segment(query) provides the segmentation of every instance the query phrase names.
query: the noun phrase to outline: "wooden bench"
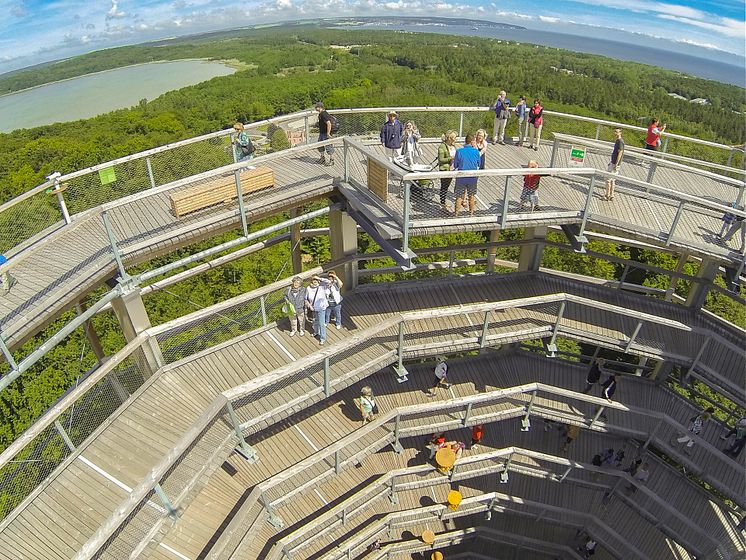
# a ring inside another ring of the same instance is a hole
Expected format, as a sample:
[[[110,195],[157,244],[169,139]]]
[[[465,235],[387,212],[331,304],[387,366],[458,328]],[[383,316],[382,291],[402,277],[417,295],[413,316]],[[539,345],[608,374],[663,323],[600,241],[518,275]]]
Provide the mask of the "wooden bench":
[[[237,197],[237,193],[234,175],[217,177],[209,182],[184,189],[170,195],[171,206],[174,216],[178,217],[221,203],[229,202]],[[242,171],[240,175],[242,191],[244,195],[274,185],[274,177],[272,169],[265,167],[256,168]]]

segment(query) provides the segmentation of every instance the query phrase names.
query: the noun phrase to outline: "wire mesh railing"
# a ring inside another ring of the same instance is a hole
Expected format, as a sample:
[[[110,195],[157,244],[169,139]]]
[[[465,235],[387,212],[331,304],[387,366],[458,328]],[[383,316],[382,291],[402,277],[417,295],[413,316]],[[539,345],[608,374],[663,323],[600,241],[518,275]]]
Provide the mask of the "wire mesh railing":
[[[349,347],[345,346],[346,353],[342,353],[337,357],[336,351],[341,350],[331,347],[332,352],[323,357],[314,356],[310,363],[294,364],[292,375],[300,375],[294,380],[306,383],[312,383],[311,390],[316,392],[319,398],[327,394],[328,390],[334,390],[338,387],[354,382],[360,375],[364,375],[365,364],[352,371],[345,361],[351,359],[352,353]],[[287,381],[291,377],[289,372],[285,378],[279,377],[267,385],[253,385],[251,390],[246,388],[230,393],[232,402],[237,410],[231,414],[236,415],[235,424],[230,415],[219,411],[225,408],[225,404],[217,408],[210,419],[215,421],[215,425],[220,427],[220,437],[231,439],[233,438],[230,426],[234,423],[234,429],[257,429],[261,427],[257,422],[257,417],[245,412],[244,406],[248,406],[252,400],[244,398],[251,394],[261,396],[261,390],[265,396],[276,389],[288,389],[291,396],[307,395],[310,389],[306,386],[303,391],[296,391]],[[189,480],[193,482],[201,477],[200,473],[194,473],[194,465],[198,465],[202,468],[211,463],[204,460],[204,455],[200,455],[199,460],[195,461],[169,463],[163,466],[163,474],[153,480],[162,482],[162,486],[167,487],[173,492],[183,483],[168,482],[167,474],[171,472],[177,473],[174,465],[183,465],[174,479],[180,481]],[[569,296],[550,296],[546,297],[534,298],[520,302],[502,302],[498,304],[484,304],[473,306],[467,309],[450,310],[459,315],[466,313],[483,313],[501,308],[505,309],[513,308],[517,305],[528,307],[560,302]],[[401,350],[396,350],[395,334],[393,332],[385,337],[389,340],[389,349],[380,360],[370,367],[378,368],[395,360],[398,355],[403,356],[404,350],[414,354],[423,352],[423,346],[427,347],[427,343],[422,341],[416,333],[413,338],[403,339],[406,343]],[[486,344],[503,339],[504,333],[495,332],[485,332],[481,329],[472,327],[467,332],[451,333],[459,336],[458,343],[462,348],[480,348],[480,342]],[[187,456],[189,451],[200,445],[206,445],[211,450],[215,451],[215,440],[210,440],[208,444],[186,440],[183,445],[182,453],[172,453],[169,457],[176,457]],[[413,313],[407,316],[410,321],[424,320],[433,313]],[[157,336],[161,333],[171,331],[176,325],[161,326],[153,335]],[[211,312],[206,310],[197,314],[185,323],[196,324],[196,316],[207,317]],[[365,332],[366,340],[360,343],[370,347],[371,333]],[[489,329],[496,329],[499,321],[494,324],[489,321],[484,321]],[[265,419],[273,418],[275,410],[265,411]],[[294,402],[292,398],[287,401],[290,406],[286,407],[285,412],[292,406],[301,402]],[[437,347],[430,345],[429,352],[435,352],[440,351]],[[618,313],[628,315],[630,311],[619,308]],[[561,310],[555,307],[555,322]],[[265,291],[270,294],[277,288],[271,287]],[[598,303],[594,302],[589,305],[598,308]],[[380,328],[388,328],[393,327],[393,323]],[[314,400],[306,398],[303,402],[308,403]],[[233,307],[224,304],[221,309]],[[123,369],[131,368],[130,364],[126,364]],[[146,488],[148,495],[152,488]],[[134,348],[130,347],[130,353],[134,352]],[[206,425],[197,433],[202,433]],[[216,344],[219,338],[212,341]],[[122,395],[128,394],[125,389]],[[240,391],[248,391],[244,395]],[[183,491],[179,496],[186,495]],[[174,508],[179,505],[176,501]],[[279,382],[281,385],[272,385]],[[221,421],[216,421],[219,416]],[[556,325],[561,324],[557,320]],[[552,323],[548,320],[547,325]],[[48,421],[46,428],[50,425]],[[630,323],[625,326],[630,327]]]
[[[307,517],[305,523],[277,541],[267,555],[267,560],[276,560],[306,557],[337,542],[341,529],[345,526],[351,529],[359,525],[366,525],[371,516],[378,516],[378,502],[398,502],[396,494],[410,492],[420,494],[441,486],[462,485],[471,479],[500,474],[500,481],[507,485],[511,471],[522,475],[542,478],[553,483],[577,485],[603,492],[609,502],[614,498],[621,500],[646,519],[656,519],[657,525],[679,542],[684,543],[688,549],[698,553],[718,547],[719,540],[667,503],[644,485],[622,470],[611,470],[517,447],[510,447],[462,457],[451,472],[445,477],[433,465],[427,464],[390,471],[364,486],[320,515]],[[633,489],[631,496],[619,491],[623,484]],[[392,506],[383,504],[382,511],[391,510]]]

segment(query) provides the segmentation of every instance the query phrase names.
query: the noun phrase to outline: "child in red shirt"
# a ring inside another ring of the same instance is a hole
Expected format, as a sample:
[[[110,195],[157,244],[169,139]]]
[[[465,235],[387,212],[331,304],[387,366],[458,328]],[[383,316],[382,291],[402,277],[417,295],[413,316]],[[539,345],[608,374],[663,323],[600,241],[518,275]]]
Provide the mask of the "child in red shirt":
[[[520,211],[527,207],[530,207],[530,211],[539,210],[538,201],[538,190],[540,182],[540,175],[530,174],[524,175],[523,189],[520,198]],[[532,159],[528,164],[528,168],[538,168],[538,163]]]

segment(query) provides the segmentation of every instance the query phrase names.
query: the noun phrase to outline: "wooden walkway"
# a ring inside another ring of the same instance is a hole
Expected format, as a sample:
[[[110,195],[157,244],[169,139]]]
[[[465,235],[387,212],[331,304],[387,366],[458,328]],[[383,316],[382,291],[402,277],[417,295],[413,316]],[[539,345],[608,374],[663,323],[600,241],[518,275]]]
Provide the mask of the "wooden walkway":
[[[152,378],[37,490],[0,525],[0,554],[1,558],[70,558],[177,442],[218,393],[290,363],[320,348],[312,337],[289,337],[284,324],[260,330],[165,368]],[[231,436],[231,428],[219,420],[210,427],[204,443],[180,464],[187,472],[202,473],[201,486],[210,483],[192,502],[185,502],[186,512],[166,534],[165,545],[197,557],[247,488],[298,462],[300,456],[290,451],[322,449],[359,425],[347,394],[335,409],[341,420],[324,420],[314,428],[305,428],[300,419],[282,420],[299,411],[316,423],[313,406],[320,398],[311,398],[256,425],[248,440],[267,458],[252,467],[233,459],[240,473],[233,477],[218,468],[230,450],[220,447]],[[509,299],[561,292],[566,292],[714,329],[703,316],[671,304],[541,274],[516,275],[406,283],[365,287],[345,299],[345,330],[330,329],[330,345],[403,311]],[[574,312],[568,305],[567,335],[601,340],[604,345],[624,344],[624,338],[634,327],[600,309]],[[423,341],[453,347],[451,341],[480,333],[483,317],[464,314],[441,320],[422,320],[409,327],[405,345],[410,346]],[[515,339],[535,337],[536,330],[552,326],[556,310],[512,308],[492,318],[491,332],[523,332]],[[645,334],[635,352],[682,355],[697,347],[699,335],[658,327]],[[311,381],[305,376],[290,385],[255,396],[237,410],[242,422],[284,405],[307,391]],[[693,412],[670,393],[661,401],[660,390],[647,383],[648,391],[629,391],[621,385],[619,401],[665,412],[685,424]],[[155,495],[117,537],[123,551],[130,550],[164,514]],[[401,386],[395,383],[389,369],[382,375],[390,387],[376,386],[383,407],[420,402],[427,378]],[[365,352],[343,354],[333,366],[351,372],[370,359],[396,347],[396,333],[373,339]],[[743,480],[713,468],[708,474],[741,496]],[[628,432],[645,429],[632,419],[611,413],[609,422]],[[534,378],[517,372],[515,378],[492,385],[486,380],[469,390],[484,390],[489,386],[515,386]],[[163,488],[172,498],[181,492],[180,481],[168,479]],[[695,467],[711,460],[707,453],[699,448],[689,460]],[[570,388],[582,386],[583,373],[575,370]],[[368,368],[347,382],[353,384],[379,368]],[[715,445],[717,436],[709,427],[705,437]],[[569,409],[566,405],[544,403],[545,408]],[[282,436],[261,429],[283,429]],[[718,360],[734,360],[719,354]],[[164,536],[153,536],[154,543]]]
[[[591,201],[588,225],[589,229],[604,230],[657,244],[665,243],[676,214],[679,201],[663,195],[643,193],[641,188],[624,182],[625,177],[642,181],[647,179],[648,165],[630,161],[622,166],[614,201],[604,201],[604,180],[597,180]],[[488,227],[497,228],[501,216],[505,185],[505,177],[483,177],[479,179],[475,217],[470,219],[465,211],[457,218],[441,209],[438,197],[439,185],[437,180],[423,199],[414,198],[411,215],[413,236],[460,231],[482,231]],[[539,191],[541,212],[518,212],[522,182],[520,177],[510,178],[508,214],[508,227],[516,227],[578,223],[585,204],[587,179],[543,177]],[[725,260],[739,260],[740,239],[733,238],[727,244],[716,238],[722,224],[722,213],[703,209],[699,214],[687,209],[683,212],[670,245],[698,254],[704,254]],[[729,206],[737,194],[736,189],[713,179],[675,169],[659,167],[653,179],[653,184]],[[538,152],[511,145],[487,145],[486,169],[526,168],[530,160],[536,160],[540,167],[549,167],[553,143],[542,144]],[[390,217],[403,215],[403,201],[399,194],[399,180],[392,177],[389,183],[387,204],[374,202],[369,195],[361,198],[369,212],[385,212],[388,207]],[[367,184],[366,163],[356,150],[357,159],[351,167],[353,178],[363,185]],[[608,163],[608,156],[589,151],[585,166],[605,171]],[[423,143],[423,162],[432,162],[437,156],[438,143]],[[569,167],[567,150],[564,146],[559,151],[553,167]],[[448,205],[453,209],[455,200],[453,183],[448,191]],[[376,144],[369,147],[370,151],[384,157],[383,149]]]
[[[103,226],[101,213],[106,208],[127,267],[145,261],[238,227],[237,203],[224,204],[178,218],[171,213],[169,195],[185,187],[173,188],[166,186],[143,192],[76,215],[72,225],[61,228],[12,257],[12,271],[19,283],[0,300],[0,325],[7,344],[13,349],[35,334],[105,281],[116,276],[117,270]],[[246,205],[249,222],[299,206],[312,200],[329,196],[334,191],[333,180],[343,174],[341,157],[331,168],[318,165],[316,148],[309,147],[299,151],[285,152],[259,158],[251,163],[272,167],[277,186],[246,198]],[[597,184],[588,227],[603,229],[660,244],[673,219],[677,204],[657,195],[644,199],[624,194],[624,183],[620,178],[617,199],[612,202],[600,201],[603,184]],[[480,184],[477,221],[453,221],[442,213],[436,203],[415,203],[412,214],[414,235],[483,229],[496,226],[505,180],[482,178]],[[579,222],[577,215],[584,205],[584,189],[564,179],[548,178],[541,183],[541,207],[552,212],[528,214],[510,222],[510,227]],[[721,226],[719,213],[706,216],[687,211],[682,214],[672,245],[699,254],[726,260],[740,259],[735,249],[740,240],[733,238],[727,246],[714,239]],[[732,201],[732,192],[716,182],[675,170],[660,168],[656,176],[675,189],[700,195],[726,204]],[[541,165],[548,165],[552,143],[545,143],[538,152],[511,146],[488,146],[487,167],[510,168],[525,166],[530,159],[538,159]],[[511,188],[509,213],[516,213],[520,191],[519,179],[514,179]],[[351,162],[353,176],[365,183],[364,161]],[[399,186],[391,183],[390,207],[401,213],[401,202],[395,195]],[[632,164],[623,166],[622,175],[638,178],[645,172]],[[438,144],[425,143],[424,162],[433,159]],[[590,155],[589,164],[605,170],[604,156]],[[187,185],[209,182],[206,178]],[[453,206],[453,191],[451,187],[450,199]]]
[[[5,342],[12,348],[18,346],[107,280],[117,276],[117,269],[103,223],[102,212],[107,210],[125,266],[131,266],[240,227],[237,201],[221,204],[177,218],[171,211],[170,194],[200,184],[209,184],[208,178],[175,188],[160,187],[78,214],[69,226],[61,228],[12,258],[12,272],[18,282],[9,293],[0,298],[0,324]],[[303,151],[267,156],[251,162],[273,168],[276,186],[245,196],[245,206],[249,223],[301,206],[311,201],[327,197],[333,192],[333,179],[341,174],[341,162],[334,167],[325,167],[317,163],[318,153],[314,148]]]
[[[569,485],[537,481],[535,477],[511,474],[509,484],[495,486],[495,475],[460,482],[461,493],[469,495],[495,490],[541,503],[592,514],[627,537],[628,542],[646,550],[651,559],[668,558],[660,547],[662,536],[632,507],[637,501],[644,511],[646,504],[640,493],[632,496],[623,493],[607,507],[602,502],[604,488],[596,489],[584,486],[593,482],[568,479]],[[404,440],[405,451],[399,456],[388,448],[362,461],[361,466],[316,484],[314,490],[275,506],[275,513],[286,522],[282,532],[275,529],[260,516],[258,525],[250,529],[239,523],[246,535],[235,557],[260,558],[269,552],[272,541],[314,520],[329,507],[389,471],[424,463],[421,437]],[[439,399],[456,398],[511,385],[515,377],[537,379],[572,388],[583,380],[584,370],[562,362],[519,354],[491,353],[479,358],[469,358],[451,362],[454,385],[450,391],[441,391]],[[252,440],[253,444],[271,454],[293,455],[299,460],[339,440],[339,426],[354,430],[359,427],[349,417],[358,386],[337,395],[313,416],[305,414],[292,418],[289,425],[279,426]],[[717,512],[720,508],[705,491],[681,479],[679,474],[651,455],[644,458],[653,466],[648,488],[694,521],[706,535],[722,542],[732,541],[743,550],[743,543]],[[534,421],[532,432],[522,433],[517,419],[487,425],[484,444],[466,454],[480,453],[510,445],[562,456],[561,435],[553,425],[546,432],[541,421]],[[386,499],[371,502],[344,527],[332,532],[301,553],[301,557],[314,557],[359,531],[365,519],[374,519],[391,511],[420,507],[424,496],[428,496],[426,503],[443,503],[450,486],[444,483],[433,495],[430,490],[405,492],[396,507]],[[388,372],[381,372],[365,382],[374,387],[381,410],[427,401],[425,394],[431,375],[431,365],[412,369],[411,381],[403,386],[394,382]],[[609,447],[626,450],[625,464],[637,455],[638,448],[627,439],[613,433],[583,432],[565,455],[572,460],[588,463],[593,455]],[[630,380],[630,400],[667,391],[643,380]],[[169,535],[167,542],[192,557],[198,557],[182,537],[192,533],[183,526],[178,537]],[[449,439],[469,441],[470,429],[448,432]],[[614,485],[614,478],[602,477],[600,483],[606,487]],[[232,458],[230,462],[243,471],[254,471]],[[278,440],[290,443],[280,451],[275,447]],[[188,509],[181,521],[186,521],[191,516]],[[660,519],[664,525],[676,520]],[[337,427],[333,434],[328,431],[331,426]],[[678,524],[682,537],[684,528]]]

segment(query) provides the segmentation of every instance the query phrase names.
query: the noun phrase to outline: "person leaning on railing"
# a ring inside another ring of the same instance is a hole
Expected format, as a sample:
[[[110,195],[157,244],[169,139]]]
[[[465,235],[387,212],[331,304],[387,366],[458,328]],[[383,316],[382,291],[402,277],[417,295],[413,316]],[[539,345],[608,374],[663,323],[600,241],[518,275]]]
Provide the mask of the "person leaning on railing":
[[[656,151],[661,144],[661,134],[666,130],[667,124],[659,125],[659,119],[654,117],[651,120],[648,127],[645,142],[645,149]]]

